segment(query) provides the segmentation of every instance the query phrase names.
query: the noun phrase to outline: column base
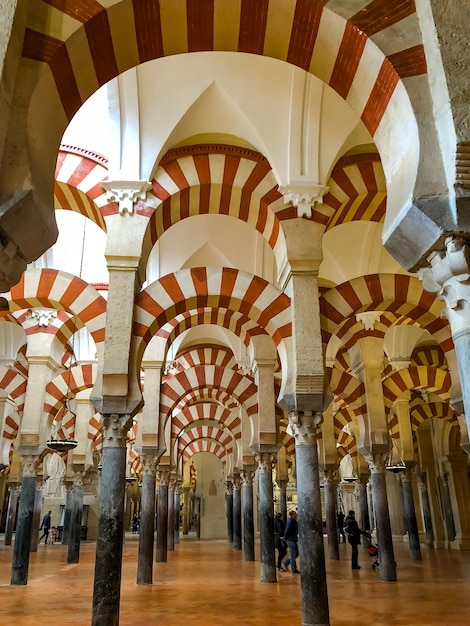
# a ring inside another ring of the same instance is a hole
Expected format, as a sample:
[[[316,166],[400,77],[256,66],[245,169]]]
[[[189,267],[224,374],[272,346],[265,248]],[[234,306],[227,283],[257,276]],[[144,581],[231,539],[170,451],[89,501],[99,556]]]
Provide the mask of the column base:
[[[456,538],[454,541],[449,544],[449,547],[453,550],[470,550],[470,538]]]

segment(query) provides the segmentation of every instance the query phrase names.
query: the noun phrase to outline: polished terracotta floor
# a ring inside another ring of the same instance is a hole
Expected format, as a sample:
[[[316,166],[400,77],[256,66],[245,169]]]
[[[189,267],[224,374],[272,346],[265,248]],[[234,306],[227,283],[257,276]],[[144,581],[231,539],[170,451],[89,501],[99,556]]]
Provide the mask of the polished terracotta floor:
[[[169,562],[154,564],[154,584],[150,586],[135,585],[138,541],[129,535],[124,547],[120,626],[190,626],[194,625],[215,626],[301,626],[300,577],[289,573],[280,573],[278,584],[259,584],[259,563],[244,563],[242,552],[236,551],[225,541],[200,542],[183,538],[175,552],[169,552]],[[470,622],[470,552],[464,552],[423,549],[423,562],[411,562],[404,544],[395,545],[399,581],[395,583],[381,583],[378,573],[371,568],[371,559],[365,550],[360,551],[361,571],[350,571],[349,545],[341,544],[342,561],[327,561],[331,626],[438,626],[468,626]],[[81,545],[81,562],[77,565],[66,565],[66,547],[61,545],[40,545],[37,553],[31,555],[28,586],[23,587],[10,586],[12,548],[0,545],[0,626],[30,626],[47,625],[62,626],[90,624],[95,548],[94,542]]]

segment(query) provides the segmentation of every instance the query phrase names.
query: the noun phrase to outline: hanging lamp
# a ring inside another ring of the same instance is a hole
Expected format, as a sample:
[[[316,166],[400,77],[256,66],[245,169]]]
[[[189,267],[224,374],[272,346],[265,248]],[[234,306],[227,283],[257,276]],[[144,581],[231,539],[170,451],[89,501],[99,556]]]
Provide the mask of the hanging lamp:
[[[402,472],[406,470],[406,465],[404,461],[399,453],[398,447],[395,442],[395,439],[392,439],[392,446],[387,464],[385,465],[385,469],[390,472],[396,474]],[[394,445],[400,461],[396,462],[393,460],[394,454]]]

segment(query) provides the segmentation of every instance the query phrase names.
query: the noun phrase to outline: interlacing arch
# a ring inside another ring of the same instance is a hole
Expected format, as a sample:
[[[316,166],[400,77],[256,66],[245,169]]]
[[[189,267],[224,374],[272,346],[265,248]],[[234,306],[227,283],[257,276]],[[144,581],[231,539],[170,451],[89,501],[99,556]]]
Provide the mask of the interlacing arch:
[[[418,366],[398,370],[382,382],[383,394],[386,411],[388,412],[397,398],[405,391],[415,389],[423,389],[436,394],[444,401],[449,401],[452,383],[449,371],[437,368]]]
[[[415,403],[410,403],[410,417],[412,430],[415,433],[419,427],[426,419],[439,418],[446,420],[452,426],[459,428],[459,423],[457,413],[450,405],[445,402],[431,402],[427,403],[421,400],[416,399]]]
[[[176,359],[179,365],[184,369],[190,368],[199,365],[213,365],[236,371],[240,368],[231,349],[218,345],[207,345],[194,347],[179,352]]]
[[[326,370],[331,390],[337,396],[354,411],[355,415],[365,414],[367,411],[365,396],[365,386],[361,381],[348,372],[343,371],[333,368],[327,368]]]
[[[70,274],[52,269],[30,269],[24,273],[20,282],[12,288],[6,296],[10,301],[10,309],[13,311],[22,309],[49,308],[66,311],[76,318],[78,327],[78,321],[86,327],[97,345],[104,341],[106,310],[106,300],[91,286],[81,279]],[[70,333],[69,321],[64,325]],[[65,329],[63,329],[65,338]]]
[[[188,427],[188,425],[198,421],[209,421],[214,422],[229,430],[238,438],[241,433],[241,420],[237,412],[233,411],[214,402],[198,402],[192,405],[188,405],[180,412],[173,415],[171,427],[171,437],[176,438],[182,430]]]
[[[213,454],[221,460],[225,466],[227,463],[227,449],[215,440],[201,439],[195,439],[184,448],[181,452],[181,456],[184,462],[188,461],[194,455],[201,452],[205,452]],[[179,458],[178,460],[178,466],[179,464]]]

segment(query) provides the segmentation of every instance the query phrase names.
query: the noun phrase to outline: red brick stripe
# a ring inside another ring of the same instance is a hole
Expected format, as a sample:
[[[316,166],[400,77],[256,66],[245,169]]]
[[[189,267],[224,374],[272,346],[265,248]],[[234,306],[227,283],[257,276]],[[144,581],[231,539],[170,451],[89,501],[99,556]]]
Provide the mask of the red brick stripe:
[[[427,73],[427,66],[423,44],[418,45],[388,56],[389,60],[401,78],[405,78],[420,75]]]
[[[287,62],[291,63],[305,70],[309,68],[318,32],[320,21],[322,15],[324,2],[312,3],[311,0],[297,0],[287,58]]]
[[[399,80],[399,76],[390,62],[385,58],[378,76],[365,107],[361,118],[371,134],[374,135],[386,110],[397,84]]]
[[[105,10],[103,6],[95,0],[42,0],[47,4],[72,17],[83,23],[86,22],[100,12]]]
[[[374,34],[383,30],[416,12],[415,4],[414,0],[393,0],[393,2],[389,0],[374,0],[364,8],[350,18],[350,22],[356,26],[370,37]]]
[[[240,27],[239,34],[238,51],[257,54],[263,54],[265,32],[266,28],[269,0],[242,0],[241,5]]]
[[[103,11],[90,20],[84,25],[97,78],[100,86],[104,84],[119,74],[115,56],[107,12]]]
[[[163,46],[159,0],[155,0],[152,2],[141,0],[133,0],[133,6],[136,37],[140,61],[143,62],[162,57],[164,53]]]
[[[187,20],[188,42],[188,48],[189,52],[206,51],[213,50],[214,12],[214,0],[187,0]]]
[[[342,98],[346,99],[353,81],[364,49],[367,39],[366,35],[358,30],[355,26],[348,22],[345,29],[329,84]]]

